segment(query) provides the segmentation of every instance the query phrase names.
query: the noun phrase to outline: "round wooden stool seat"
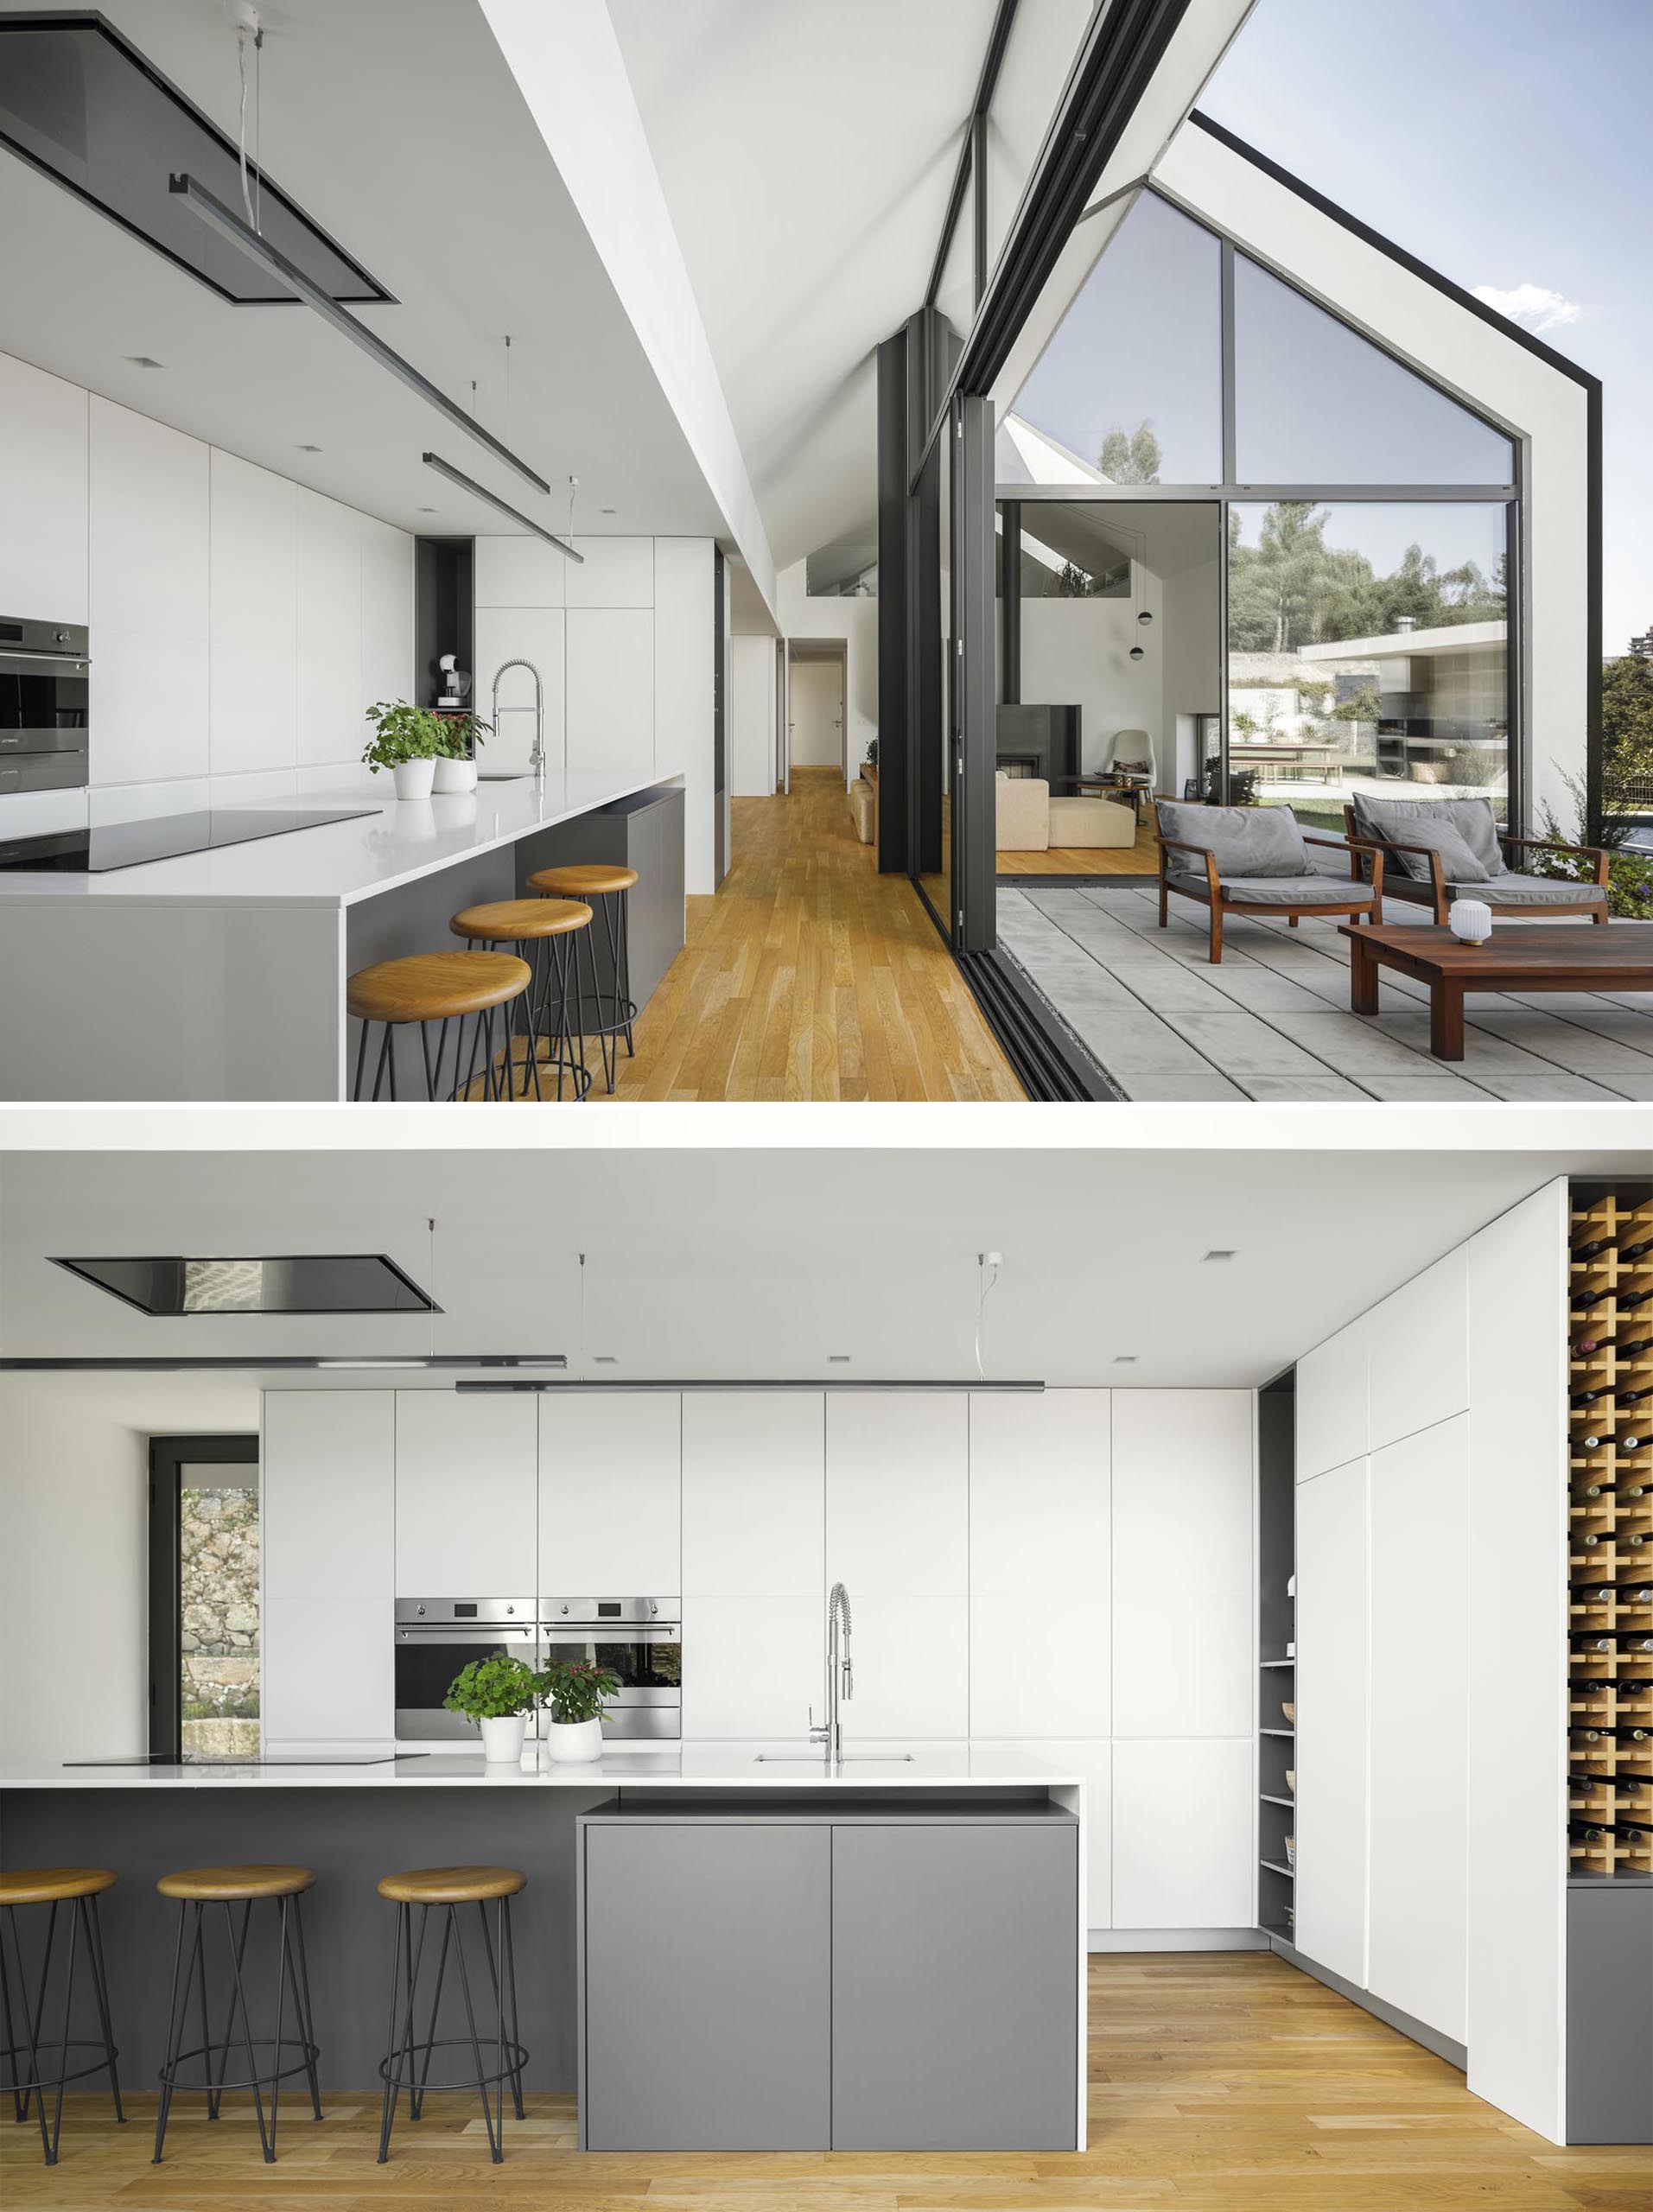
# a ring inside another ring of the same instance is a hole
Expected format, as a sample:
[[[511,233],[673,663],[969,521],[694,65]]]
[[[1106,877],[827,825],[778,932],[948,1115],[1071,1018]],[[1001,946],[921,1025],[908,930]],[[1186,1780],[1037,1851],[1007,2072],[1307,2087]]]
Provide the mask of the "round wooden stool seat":
[[[278,1864],[245,1864],[189,1869],[166,1875],[156,1882],[159,1893],[174,1898],[202,1902],[232,1902],[294,1896],[308,1890],[315,1882],[315,1872],[303,1866]]]
[[[531,983],[531,971],[526,963],[512,954],[448,951],[389,960],[359,970],[348,979],[346,1003],[350,1014],[363,1020],[394,1024],[442,1020],[480,1013],[516,999]]]
[[[385,1877],[377,1885],[379,1895],[393,1902],[429,1905],[485,1902],[516,1895],[525,1886],[526,1877],[519,1872],[497,1866],[458,1866],[410,1871]]]
[[[622,892],[638,884],[638,871],[622,865],[584,864],[555,867],[537,872],[528,878],[531,888],[545,896],[582,899]]]
[[[588,927],[593,918],[590,907],[570,899],[537,899],[486,903],[465,909],[452,918],[449,927],[455,934],[467,938],[518,943],[557,936]]]
[[[112,1871],[93,1868],[16,1869],[0,1874],[0,1907],[67,1901],[99,1895],[114,1886],[118,1877]]]

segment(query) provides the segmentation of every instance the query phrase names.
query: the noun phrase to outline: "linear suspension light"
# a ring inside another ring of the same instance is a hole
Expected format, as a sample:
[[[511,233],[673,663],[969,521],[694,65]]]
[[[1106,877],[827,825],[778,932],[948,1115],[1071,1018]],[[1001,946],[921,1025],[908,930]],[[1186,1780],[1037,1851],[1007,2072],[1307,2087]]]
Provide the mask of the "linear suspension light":
[[[169,176],[169,192],[179,196],[202,220],[277,277],[297,296],[382,367],[389,371],[417,396],[541,492],[550,493],[550,486],[466,411],[451,400],[267,240],[187,173]]]
[[[558,1354],[538,1356],[365,1354],[360,1356],[267,1355],[245,1353],[227,1356],[87,1357],[0,1357],[0,1372],[44,1371],[78,1372],[155,1372],[280,1370],[307,1371],[361,1371],[393,1369],[432,1371],[537,1371],[565,1369],[566,1356]]]
[[[885,1392],[949,1393],[964,1390],[995,1393],[1043,1393],[1046,1386],[1041,1379],[977,1381],[975,1377],[861,1380],[816,1377],[766,1379],[732,1378],[567,1379],[547,1382],[509,1380],[461,1381],[453,1385],[457,1393],[516,1391],[559,1394],[661,1392],[691,1394],[705,1392],[862,1394]]]
[[[486,503],[538,536],[577,564],[584,565],[584,558],[571,544],[550,531],[433,453],[427,451],[422,456],[423,463],[458,486]]]

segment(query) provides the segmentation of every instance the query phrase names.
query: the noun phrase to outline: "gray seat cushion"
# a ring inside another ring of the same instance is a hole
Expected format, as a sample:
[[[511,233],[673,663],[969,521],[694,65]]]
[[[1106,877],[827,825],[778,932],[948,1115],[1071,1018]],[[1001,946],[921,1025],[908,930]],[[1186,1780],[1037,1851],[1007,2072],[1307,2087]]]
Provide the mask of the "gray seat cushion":
[[[1491,803],[1484,798],[1397,801],[1356,792],[1351,802],[1357,835],[1380,842],[1427,844],[1441,852],[1446,874],[1459,880],[1473,880],[1468,870],[1459,868],[1433,825],[1440,825],[1460,841],[1485,880],[1505,873],[1505,864]],[[1396,855],[1396,864],[1408,874],[1428,881],[1429,862],[1421,855]]]
[[[1220,875],[1225,879],[1273,878],[1308,874],[1311,870],[1300,827],[1287,807],[1217,807],[1162,801],[1157,805],[1160,833],[1169,840],[1192,844],[1211,854]],[[1179,866],[1186,855],[1173,855]]]
[[[1594,906],[1606,902],[1607,891],[1600,885],[1563,879],[1544,877],[1523,872],[1506,871],[1490,881],[1449,882],[1447,888],[1452,897],[1480,897],[1496,906],[1534,906],[1586,902]]]
[[[1225,897],[1233,902],[1262,906],[1306,906],[1370,897],[1370,887],[1350,882],[1345,873],[1337,880],[1324,876],[1317,870],[1304,875],[1277,877],[1219,877],[1219,886]],[[1179,868],[1167,871],[1168,880],[1177,889],[1205,899],[1208,895],[1206,876]]]

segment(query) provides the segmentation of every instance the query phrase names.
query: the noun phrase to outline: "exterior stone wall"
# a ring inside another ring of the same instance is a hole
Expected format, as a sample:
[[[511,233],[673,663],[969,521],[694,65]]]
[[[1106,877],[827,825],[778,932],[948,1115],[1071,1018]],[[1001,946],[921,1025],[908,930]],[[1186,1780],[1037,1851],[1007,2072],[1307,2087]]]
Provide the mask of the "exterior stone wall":
[[[181,1576],[183,1738],[185,1757],[255,1756],[259,1748],[259,1553],[258,1500],[255,1491],[235,1489],[186,1490],[181,1500]]]

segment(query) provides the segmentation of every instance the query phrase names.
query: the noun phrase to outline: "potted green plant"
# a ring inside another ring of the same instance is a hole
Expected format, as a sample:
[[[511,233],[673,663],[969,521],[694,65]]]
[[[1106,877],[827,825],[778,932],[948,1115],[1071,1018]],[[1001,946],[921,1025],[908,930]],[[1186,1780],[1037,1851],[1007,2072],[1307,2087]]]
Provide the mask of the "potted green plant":
[[[607,1700],[619,1687],[619,1677],[607,1669],[578,1661],[550,1660],[539,1680],[542,1696],[551,1710],[546,1739],[551,1758],[564,1763],[594,1761],[602,1754],[601,1723]]]
[[[432,711],[399,701],[378,702],[366,710],[366,718],[374,726],[374,734],[361,758],[376,774],[382,767],[391,770],[398,800],[421,800],[431,796],[436,760],[448,753],[448,723]]]
[[[443,1700],[444,1707],[480,1724],[485,1758],[489,1764],[518,1764],[523,1755],[527,1719],[541,1698],[541,1677],[522,1660],[500,1649],[480,1660],[468,1662],[451,1684]]]
[[[485,741],[485,735],[491,733],[492,726],[472,714],[447,714],[439,717],[447,736],[447,750],[435,760],[433,791],[438,796],[474,792],[478,780],[474,749]]]

